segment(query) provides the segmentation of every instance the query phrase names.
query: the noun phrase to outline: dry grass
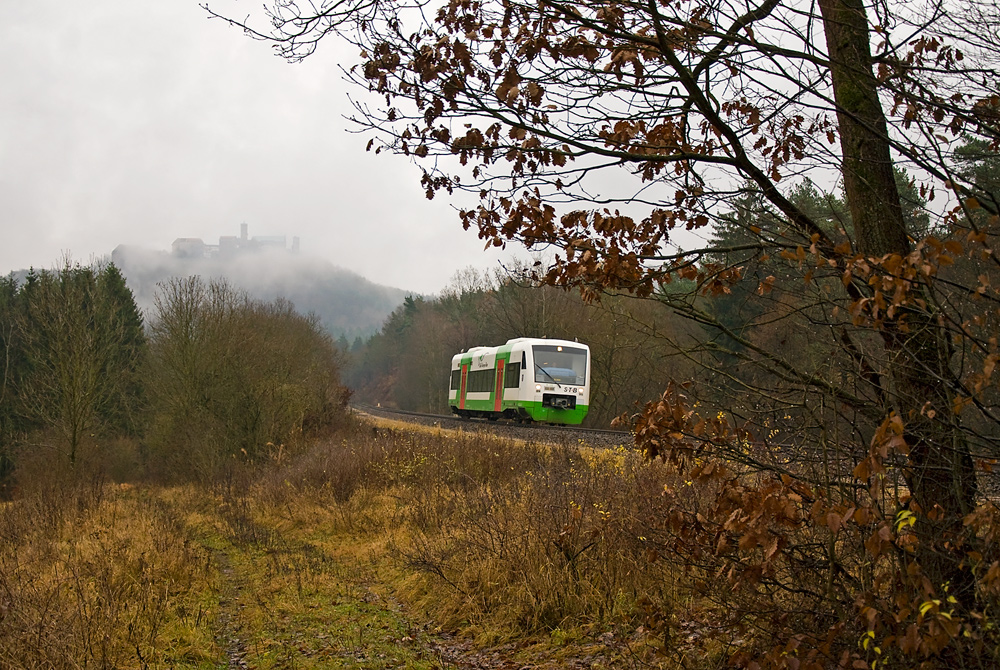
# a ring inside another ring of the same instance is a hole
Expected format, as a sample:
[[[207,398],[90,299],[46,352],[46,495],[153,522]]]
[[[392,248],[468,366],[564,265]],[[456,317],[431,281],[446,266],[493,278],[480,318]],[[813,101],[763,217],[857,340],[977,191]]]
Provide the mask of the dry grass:
[[[375,553],[388,549],[404,599],[444,627],[474,635],[481,645],[527,638],[557,642],[592,639],[611,630],[621,639],[641,628],[654,632],[657,645],[670,644],[672,614],[685,596],[677,589],[678,577],[650,543],[660,524],[656,502],[666,483],[676,483],[664,468],[644,462],[640,454],[624,448],[612,451],[513,442],[488,435],[423,427],[410,428],[380,421],[274,468],[255,482],[251,498],[263,513],[285,518],[287,524],[307,524],[317,514],[303,505],[324,510],[328,533],[349,536]]]
[[[303,667],[429,668],[446,664],[449,654],[480,654],[476,649],[432,640],[433,631],[460,631],[480,646],[506,644],[501,655],[558,666],[580,657],[596,668],[638,660],[655,665],[678,665],[676,627],[686,601],[672,566],[652,549],[661,519],[655,503],[671,475],[628,450],[598,452],[585,448],[509,442],[486,434],[358,423],[326,442],[295,448],[273,447],[266,463],[227,462],[211,480],[170,487],[139,483],[122,486],[82,472],[24,471],[20,497],[0,512],[0,667],[215,667],[237,663],[256,668]]]
[[[156,502],[129,487],[91,481],[83,483],[67,481],[62,489],[29,494],[0,509],[0,535],[5,539],[0,550],[0,666],[12,668],[51,667],[141,668],[160,664],[167,656],[184,655],[185,650],[176,648],[180,641],[166,642],[171,628],[189,611],[205,583],[207,564],[169,515]]]
[[[136,479],[123,485],[106,477],[131,459],[127,445],[119,445],[112,467],[97,457],[72,468],[43,456],[20,459],[18,496],[0,506],[0,668],[323,668],[507,667],[504,663],[542,667],[640,667],[702,670],[724,667],[741,646],[765,644],[775,636],[766,624],[790,609],[804,620],[815,614],[792,596],[730,588],[710,541],[680,532],[714,503],[712,488],[695,486],[626,448],[598,452],[583,445],[559,446],[502,440],[488,434],[359,422],[321,443],[266,447],[264,463],[231,458],[203,479],[168,487]],[[793,577],[813,587],[823,574],[806,571]],[[796,541],[810,541],[805,529]]]

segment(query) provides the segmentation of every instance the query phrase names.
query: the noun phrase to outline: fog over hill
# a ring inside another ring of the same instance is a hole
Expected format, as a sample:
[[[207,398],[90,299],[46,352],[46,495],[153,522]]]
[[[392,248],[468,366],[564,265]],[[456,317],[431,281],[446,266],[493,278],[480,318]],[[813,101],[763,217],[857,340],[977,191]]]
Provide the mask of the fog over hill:
[[[343,335],[352,340],[357,336],[365,337],[376,331],[387,317],[411,292],[376,284],[354,273],[335,266],[326,261],[297,253],[275,245],[260,245],[255,248],[213,254],[200,248],[191,250],[190,243],[201,240],[178,240],[170,252],[121,245],[112,252],[112,260],[123,272],[139,306],[145,314],[151,315],[157,285],[171,278],[198,275],[204,278],[224,278],[253,297],[264,300],[284,298],[292,302],[300,313],[315,313],[324,327],[335,337]]]

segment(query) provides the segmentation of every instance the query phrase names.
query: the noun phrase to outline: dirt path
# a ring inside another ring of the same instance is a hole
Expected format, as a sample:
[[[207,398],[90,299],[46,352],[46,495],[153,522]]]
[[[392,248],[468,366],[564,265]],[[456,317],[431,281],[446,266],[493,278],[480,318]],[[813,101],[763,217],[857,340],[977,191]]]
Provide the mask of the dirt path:
[[[473,667],[446,659],[441,642],[429,630],[429,625],[413,622],[377,579],[376,569],[359,561],[349,561],[324,546],[290,531],[261,525],[230,504],[188,498],[179,502],[176,498],[167,503],[184,523],[191,541],[203,548],[213,567],[213,593],[206,594],[219,666],[235,669],[310,668],[341,668],[438,670]]]
[[[246,647],[240,617],[242,606],[242,586],[230,562],[228,555],[224,551],[214,550],[213,555],[221,575],[220,586],[219,610],[216,619],[217,630],[216,639],[224,649],[228,669],[241,669],[248,668]]]
[[[596,640],[573,651],[533,654],[522,644],[507,644],[483,650],[472,642],[438,630],[432,623],[412,614],[393,596],[392,586],[381,571],[386,569],[385,559],[365,555],[362,550],[343,551],[350,538],[323,534],[323,524],[308,528],[253,520],[245,506],[193,494],[163,500],[182,522],[192,543],[200,547],[211,566],[211,593],[202,594],[215,647],[202,655],[216,659],[214,667],[242,670],[333,668],[349,670],[508,670],[601,669],[634,667],[618,640]],[[186,664],[178,661],[170,667],[204,667],[203,663]]]

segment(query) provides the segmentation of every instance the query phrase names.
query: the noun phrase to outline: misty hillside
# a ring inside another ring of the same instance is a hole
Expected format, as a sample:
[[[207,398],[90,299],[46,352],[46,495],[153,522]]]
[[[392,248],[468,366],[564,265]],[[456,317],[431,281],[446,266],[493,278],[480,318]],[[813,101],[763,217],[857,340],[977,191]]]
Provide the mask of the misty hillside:
[[[401,303],[408,292],[376,284],[354,273],[335,266],[326,261],[290,253],[282,249],[263,249],[230,257],[200,258],[184,258],[170,253],[121,245],[114,250],[111,258],[123,272],[140,308],[150,314],[157,284],[171,277],[201,276],[205,278],[223,277],[255,298],[270,300],[280,297],[290,300],[301,313],[315,313],[325,328],[336,337],[344,334],[350,341],[359,336],[365,337],[376,331],[391,312]]]
[[[301,313],[315,313],[325,328],[335,337],[345,335],[350,341],[359,336],[366,337],[377,330],[389,314],[401,303],[408,292],[376,284],[354,273],[337,267],[323,260],[291,253],[282,249],[262,249],[229,257],[199,258],[181,257],[171,253],[121,245],[114,250],[111,258],[123,272],[139,306],[147,314],[151,314],[157,284],[170,278],[197,275],[207,278],[223,277],[255,298],[269,300],[280,297],[290,300]]]

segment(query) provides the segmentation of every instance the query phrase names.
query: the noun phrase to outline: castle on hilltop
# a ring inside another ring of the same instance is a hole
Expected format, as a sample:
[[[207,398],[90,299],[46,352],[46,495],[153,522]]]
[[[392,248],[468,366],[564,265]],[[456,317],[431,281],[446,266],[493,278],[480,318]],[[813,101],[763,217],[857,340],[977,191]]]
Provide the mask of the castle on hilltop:
[[[298,253],[300,245],[299,237],[293,236],[291,247],[287,247],[286,236],[260,236],[248,237],[248,227],[247,223],[241,223],[241,236],[220,236],[218,245],[207,244],[200,238],[176,238],[172,244],[171,254],[178,258],[227,258],[236,256],[243,253],[262,250],[276,249],[288,251],[292,253]]]

